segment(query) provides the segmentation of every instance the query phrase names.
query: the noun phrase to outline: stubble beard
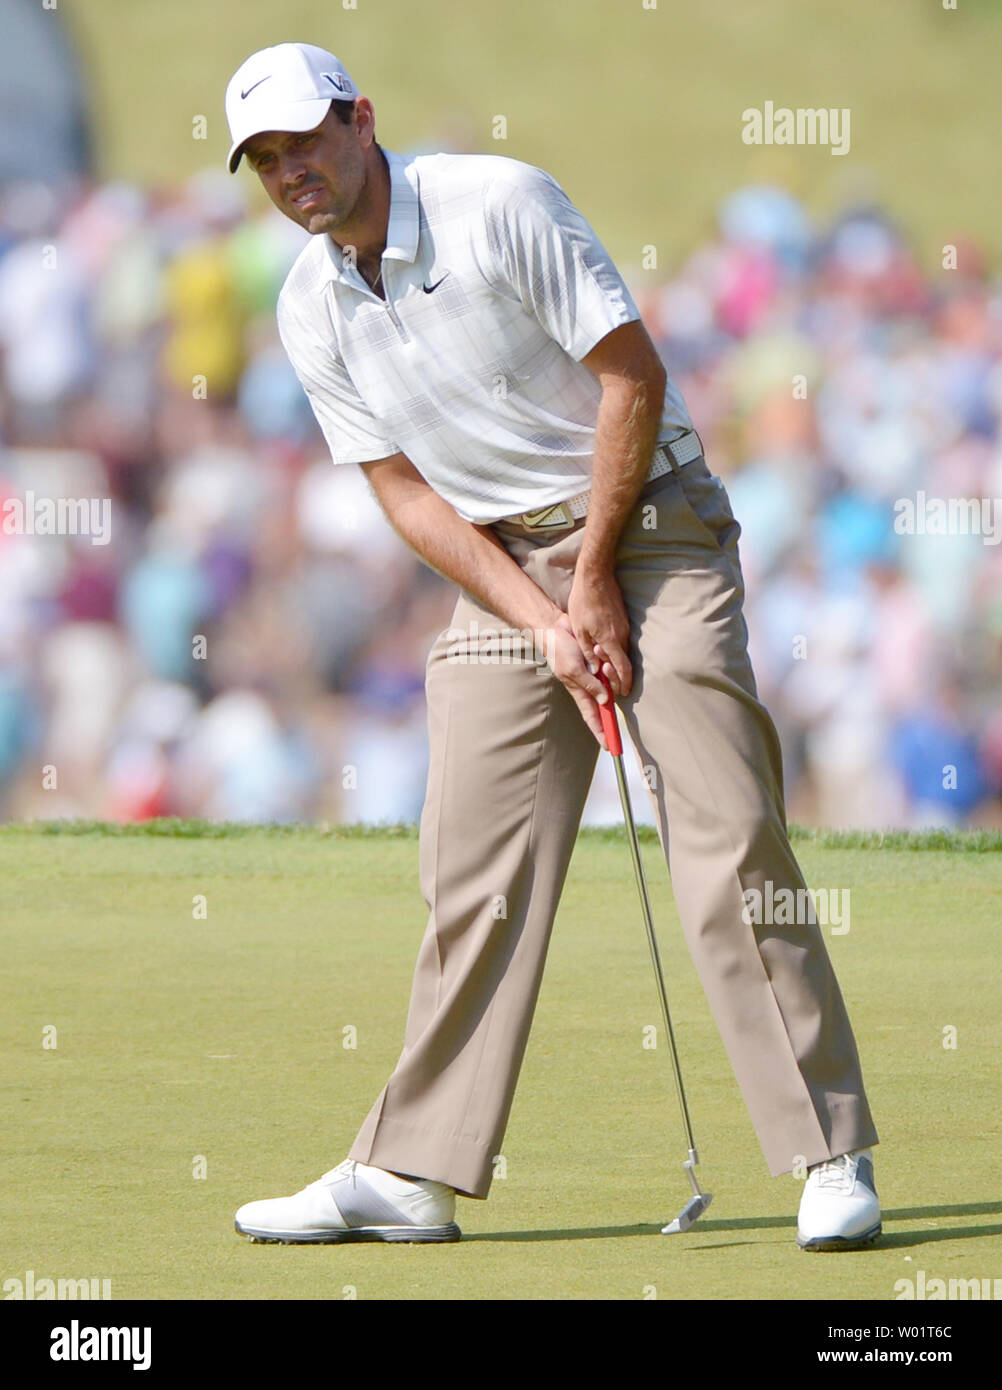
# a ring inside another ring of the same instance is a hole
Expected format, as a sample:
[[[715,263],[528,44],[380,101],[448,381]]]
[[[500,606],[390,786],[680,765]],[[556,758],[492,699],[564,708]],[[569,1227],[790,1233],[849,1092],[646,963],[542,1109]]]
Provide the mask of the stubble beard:
[[[325,233],[333,234],[342,224],[342,219],[332,213],[318,213],[310,216],[304,227],[311,236]]]
[[[335,207],[331,208],[332,193],[326,185],[321,185],[318,191],[324,196],[328,206],[316,211],[302,213],[292,207],[293,219],[309,233],[315,235],[325,232],[332,232],[345,222],[343,212]]]
[[[328,234],[333,237],[355,221],[360,209],[364,207],[366,187],[364,179],[351,205],[347,207],[344,192],[338,197],[325,182],[319,186],[328,201],[328,207],[314,212],[301,215],[296,219],[311,235]]]

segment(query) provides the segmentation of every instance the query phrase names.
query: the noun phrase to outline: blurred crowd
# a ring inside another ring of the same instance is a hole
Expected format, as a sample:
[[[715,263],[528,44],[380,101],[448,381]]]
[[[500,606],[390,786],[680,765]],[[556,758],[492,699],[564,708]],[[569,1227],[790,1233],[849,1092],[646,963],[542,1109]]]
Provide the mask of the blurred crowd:
[[[427,770],[423,679],[426,652],[451,615],[456,590],[419,562],[388,526],[357,467],[335,468],[276,336],[274,301],[306,234],[275,212],[245,206],[246,183],[209,171],[176,190],[147,191],[117,182],[64,190],[10,183],[0,194],[0,818],[91,816],[132,821],[162,814],[242,820],[401,821],[419,818]],[[851,207],[820,228],[787,192],[749,187],[725,200],[715,235],[675,268],[624,270],[665,363],[684,393],[713,471],[723,477],[739,522],[753,666],[783,741],[789,818],[834,826],[1002,825],[1002,547],[990,536],[898,527],[901,498],[1002,499],[1002,292],[971,243],[925,274],[904,235],[878,207]],[[111,499],[108,534],[49,534],[35,498]],[[585,820],[618,823],[620,810],[608,759],[602,759]],[[636,807],[651,819],[636,770]]]

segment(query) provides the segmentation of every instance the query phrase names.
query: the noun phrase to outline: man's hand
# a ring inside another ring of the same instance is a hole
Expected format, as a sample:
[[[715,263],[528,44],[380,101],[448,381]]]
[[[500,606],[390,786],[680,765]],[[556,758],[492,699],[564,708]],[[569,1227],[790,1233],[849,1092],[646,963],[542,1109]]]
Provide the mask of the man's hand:
[[[615,574],[606,568],[582,568],[579,562],[568,602],[568,615],[573,632],[587,661],[598,669],[609,679],[614,696],[628,695],[632,685],[632,667],[627,652],[631,632],[630,623]]]
[[[606,702],[607,696],[597,676],[590,672],[577,639],[573,631],[569,614],[561,613],[552,626],[545,630],[547,664],[573,697],[586,724],[602,748],[608,752],[608,745],[603,732],[598,705]]]

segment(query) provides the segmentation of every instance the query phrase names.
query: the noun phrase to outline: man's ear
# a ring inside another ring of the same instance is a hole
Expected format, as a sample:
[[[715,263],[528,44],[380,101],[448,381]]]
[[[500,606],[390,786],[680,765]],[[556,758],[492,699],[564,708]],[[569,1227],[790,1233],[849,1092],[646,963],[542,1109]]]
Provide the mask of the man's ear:
[[[361,142],[366,148],[375,141],[375,113],[370,99],[363,97],[358,97],[354,106],[354,118]]]

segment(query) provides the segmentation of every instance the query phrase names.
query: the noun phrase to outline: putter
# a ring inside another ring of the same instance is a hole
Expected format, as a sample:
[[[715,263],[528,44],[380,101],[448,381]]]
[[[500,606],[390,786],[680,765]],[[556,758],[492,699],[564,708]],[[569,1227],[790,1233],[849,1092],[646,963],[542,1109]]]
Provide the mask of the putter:
[[[615,767],[619,790],[643,912],[669,1046],[676,1088],[683,1118],[689,1153],[683,1164],[694,1193],[675,1219],[661,1229],[663,1234],[686,1232],[706,1211],[712,1200],[712,1194],[701,1190],[695,1172],[699,1160],[683,1083],[659,950],[653,924],[649,899],[623,763],[623,748],[615,704],[608,680],[599,669],[598,677],[607,690],[608,702],[599,706],[603,730]]]

